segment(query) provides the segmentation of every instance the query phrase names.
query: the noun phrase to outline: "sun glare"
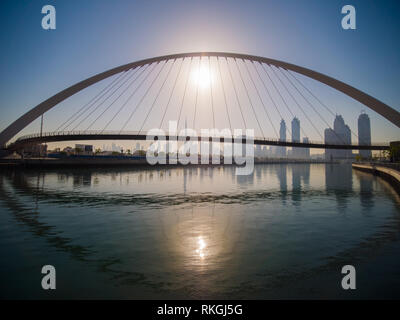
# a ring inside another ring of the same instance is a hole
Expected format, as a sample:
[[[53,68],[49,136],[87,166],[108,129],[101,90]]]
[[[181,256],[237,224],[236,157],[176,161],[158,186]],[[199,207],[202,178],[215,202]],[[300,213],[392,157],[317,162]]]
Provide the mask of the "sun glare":
[[[207,88],[211,85],[212,81],[212,73],[209,67],[207,66],[200,66],[193,70],[192,71],[192,75],[191,77],[193,82],[201,88],[203,89]]]

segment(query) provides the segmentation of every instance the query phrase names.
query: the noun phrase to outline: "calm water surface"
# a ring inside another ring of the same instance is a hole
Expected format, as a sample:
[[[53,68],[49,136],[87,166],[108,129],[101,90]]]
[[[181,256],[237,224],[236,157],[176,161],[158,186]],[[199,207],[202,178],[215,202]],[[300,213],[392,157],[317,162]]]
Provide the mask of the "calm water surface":
[[[349,165],[318,164],[256,165],[253,176],[236,176],[234,167],[191,167],[147,169],[76,169],[0,171],[0,298],[73,298],[182,299],[345,298],[400,298],[400,198],[391,186],[380,178],[354,171]],[[55,265],[57,273],[57,290],[49,292],[41,289],[41,267],[46,264]],[[357,289],[351,292],[341,289],[341,267],[347,264],[355,265],[357,272]]]

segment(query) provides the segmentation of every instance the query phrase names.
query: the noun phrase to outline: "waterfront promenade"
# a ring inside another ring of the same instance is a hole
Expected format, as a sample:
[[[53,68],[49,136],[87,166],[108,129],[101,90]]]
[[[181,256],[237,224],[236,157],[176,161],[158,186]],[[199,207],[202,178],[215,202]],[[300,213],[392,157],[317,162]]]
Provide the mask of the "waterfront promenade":
[[[352,166],[354,169],[372,173],[373,174],[381,176],[388,180],[393,184],[397,191],[400,191],[400,163],[374,163],[353,163]]]

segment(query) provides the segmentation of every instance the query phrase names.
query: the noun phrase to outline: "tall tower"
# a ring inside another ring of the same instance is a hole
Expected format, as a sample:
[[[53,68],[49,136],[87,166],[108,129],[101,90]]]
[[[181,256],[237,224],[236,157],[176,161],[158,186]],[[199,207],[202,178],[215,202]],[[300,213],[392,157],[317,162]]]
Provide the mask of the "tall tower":
[[[280,140],[282,141],[286,141],[286,124],[284,120],[282,119],[280,123]]]
[[[326,128],[324,132],[324,140],[325,144],[334,144],[337,142],[337,138],[335,133],[333,129],[329,128]],[[333,149],[325,149],[325,158],[327,161],[331,161],[333,160],[335,155],[334,151],[336,151]]]
[[[340,115],[336,115],[334,122],[334,131],[336,136],[336,140],[337,144],[351,144],[351,132],[350,128],[346,125],[342,116]],[[335,154],[333,155],[339,158],[350,158],[353,151],[349,150],[336,150],[332,152]]]
[[[371,145],[371,131],[370,120],[369,116],[365,113],[361,113],[358,119],[358,140],[359,145]],[[372,154],[371,150],[360,150],[359,153],[361,157],[366,158],[371,158]]]
[[[291,123],[292,131],[292,142],[300,142],[300,120],[296,117],[294,117]],[[300,152],[299,148],[292,147],[292,155],[294,158],[299,157],[300,153]]]
[[[286,124],[284,120],[282,119],[280,123],[280,129],[279,133],[280,137],[279,140],[282,141],[286,141]],[[285,158],[286,156],[286,147],[278,147],[278,156],[282,158]]]
[[[310,148],[302,148],[302,154],[304,159],[309,159],[310,157]],[[309,143],[309,138],[307,137],[303,137],[303,143]]]

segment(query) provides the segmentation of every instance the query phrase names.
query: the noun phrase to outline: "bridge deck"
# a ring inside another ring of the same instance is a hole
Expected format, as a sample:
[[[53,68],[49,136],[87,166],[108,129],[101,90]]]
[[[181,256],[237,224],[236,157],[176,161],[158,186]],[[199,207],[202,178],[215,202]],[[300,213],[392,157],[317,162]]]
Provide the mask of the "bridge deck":
[[[44,143],[67,141],[104,140],[146,140],[147,135],[142,133],[121,133],[73,132],[57,132],[53,133],[35,134],[22,137],[7,146],[7,149],[12,150],[17,150],[22,148],[27,145],[33,144]],[[254,145],[265,145],[289,147],[328,149],[375,150],[388,150],[390,145],[360,145],[354,144],[350,145],[340,144],[326,144],[322,142],[312,142],[306,143],[290,141],[283,141],[275,139],[254,137]],[[177,136],[171,136],[167,135],[158,137],[159,140],[180,141],[184,141],[189,139],[193,141],[212,141],[224,143],[228,143],[233,141],[232,138],[209,137],[193,136],[195,137]],[[246,143],[246,139],[242,139],[242,143]]]

